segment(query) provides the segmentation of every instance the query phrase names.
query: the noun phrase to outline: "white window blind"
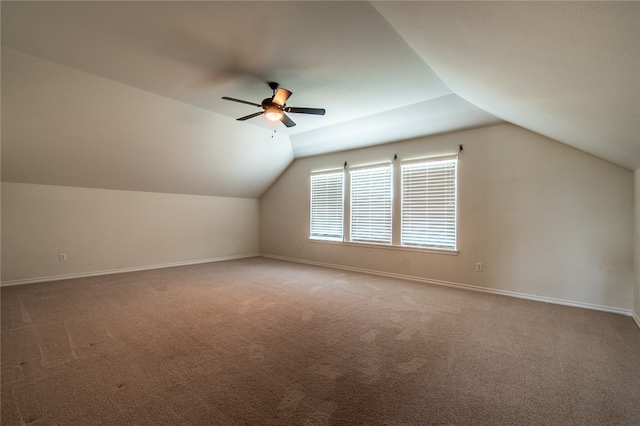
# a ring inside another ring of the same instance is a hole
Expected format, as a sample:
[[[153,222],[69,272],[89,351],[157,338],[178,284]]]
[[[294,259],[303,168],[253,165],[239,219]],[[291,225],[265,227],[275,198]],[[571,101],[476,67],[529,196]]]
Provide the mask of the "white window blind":
[[[392,170],[391,165],[385,165],[356,169],[351,169],[350,174],[351,181],[350,190],[350,212],[350,241],[391,244],[392,238]]]
[[[335,240],[343,241],[344,200],[343,193],[344,183],[343,185],[344,174],[343,170],[338,172],[311,174],[311,199],[310,238],[314,239]]]
[[[401,218],[401,244],[449,250],[456,250],[456,190],[457,158],[444,159],[406,163],[401,165],[402,185]]]

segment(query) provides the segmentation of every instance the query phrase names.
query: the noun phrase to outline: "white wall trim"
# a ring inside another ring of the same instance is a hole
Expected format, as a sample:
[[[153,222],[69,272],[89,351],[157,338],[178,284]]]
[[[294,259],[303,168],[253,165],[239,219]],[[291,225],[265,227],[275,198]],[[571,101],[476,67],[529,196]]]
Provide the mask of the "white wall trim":
[[[206,263],[238,259],[254,257],[259,257],[261,254],[254,254],[238,255],[204,259],[194,260],[144,266],[123,268],[98,271],[72,274],[61,275],[15,280],[0,282],[0,287],[5,287],[19,285],[70,279],[81,278],[122,273],[132,272],[157,269]]]
[[[97,276],[140,271],[199,264],[254,257],[261,257],[344,270],[426,283],[443,286],[459,288],[485,293],[501,295],[535,301],[589,309],[631,316],[640,329],[640,316],[630,310],[591,304],[560,299],[526,294],[504,290],[485,288],[472,285],[438,280],[366,269],[286,257],[261,253],[259,254],[252,254],[229,256],[169,263],[107,270],[73,274],[60,275],[0,282],[0,287],[4,287],[27,284]]]
[[[605,306],[572,301],[568,300],[526,294],[504,290],[487,288],[466,284],[438,280],[400,274],[379,271],[326,263],[286,257],[261,253],[261,257],[325,267],[363,273],[426,283],[443,286],[459,288],[473,291],[506,296],[535,301],[608,312],[628,316],[632,316],[640,328],[640,320],[631,310]]]

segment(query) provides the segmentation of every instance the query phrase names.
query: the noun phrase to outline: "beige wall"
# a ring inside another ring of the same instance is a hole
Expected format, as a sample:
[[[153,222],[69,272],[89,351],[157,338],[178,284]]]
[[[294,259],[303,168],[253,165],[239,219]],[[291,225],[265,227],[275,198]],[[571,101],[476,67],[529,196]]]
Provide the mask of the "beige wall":
[[[633,286],[633,173],[627,170],[518,127],[506,124],[357,150],[296,160],[261,199],[260,249],[263,254],[363,269],[553,299],[630,313],[632,308]],[[345,161],[352,165],[391,160],[396,153],[400,159],[456,152],[460,143],[465,145],[459,161],[459,183],[458,256],[309,241],[309,175],[311,171],[341,167]],[[475,272],[475,262],[484,262],[484,272]]]
[[[232,257],[258,254],[259,200],[251,199],[141,192],[13,183],[3,182],[2,190],[2,284],[27,281],[39,278],[91,273]],[[67,262],[59,262],[58,253],[68,253]]]

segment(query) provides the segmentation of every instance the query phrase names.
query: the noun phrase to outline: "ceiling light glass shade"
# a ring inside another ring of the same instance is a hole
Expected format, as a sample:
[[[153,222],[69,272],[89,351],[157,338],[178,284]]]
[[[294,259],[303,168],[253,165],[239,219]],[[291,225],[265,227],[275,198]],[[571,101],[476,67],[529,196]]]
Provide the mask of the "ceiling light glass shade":
[[[269,106],[265,111],[266,118],[272,121],[278,121],[282,118],[283,114],[281,110],[274,106]]]

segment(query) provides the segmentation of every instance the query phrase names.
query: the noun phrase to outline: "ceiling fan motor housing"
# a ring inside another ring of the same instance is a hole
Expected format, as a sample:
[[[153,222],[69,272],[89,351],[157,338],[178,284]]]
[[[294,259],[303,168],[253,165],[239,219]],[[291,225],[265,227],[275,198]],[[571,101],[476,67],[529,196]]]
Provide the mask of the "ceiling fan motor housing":
[[[266,110],[266,109],[271,107],[275,107],[281,110],[282,110],[283,106],[277,104],[273,102],[273,98],[265,98],[262,102],[261,107],[262,105],[262,108]]]

